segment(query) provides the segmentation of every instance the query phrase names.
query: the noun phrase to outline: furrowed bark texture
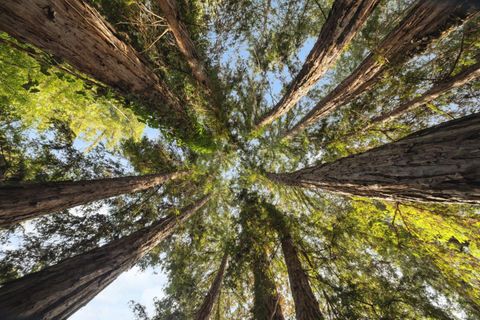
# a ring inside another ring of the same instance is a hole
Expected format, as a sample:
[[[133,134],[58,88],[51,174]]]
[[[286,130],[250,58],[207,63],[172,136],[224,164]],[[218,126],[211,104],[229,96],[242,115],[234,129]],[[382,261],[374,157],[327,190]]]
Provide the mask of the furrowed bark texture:
[[[0,227],[4,227],[45,214],[70,208],[79,205],[123,194],[135,192],[147,189],[165,182],[169,180],[179,178],[185,175],[187,172],[176,172],[174,173],[124,177],[93,180],[35,183],[4,184],[0,186]]]
[[[221,285],[223,280],[224,274],[227,264],[228,259],[228,255],[229,254],[225,253],[222,259],[221,263],[214,280],[212,283],[210,288],[202,304],[198,310],[195,317],[196,320],[206,320],[210,319],[210,316],[214,305],[220,293]]]
[[[334,110],[350,102],[360,94],[377,82],[388,67],[401,64],[413,56],[422,52],[434,40],[440,37],[444,33],[479,12],[480,0],[418,0],[412,7],[404,18],[396,28],[390,32],[378,47],[376,51],[369,54],[365,60],[357,67],[355,71],[344,80],[331,92],[325,97],[291,129],[285,134],[285,138],[291,138]]]
[[[307,273],[306,273],[301,264],[296,246],[291,235],[289,228],[282,213],[272,206],[268,204],[267,209],[271,219],[271,223],[273,227],[277,232],[280,239],[289,279],[290,286],[295,306],[296,320],[319,320],[324,319],[324,317],[320,310],[318,302],[311,288]]]
[[[178,225],[186,220],[209,200],[207,196],[185,210],[178,216],[170,216],[163,219],[149,227],[144,228],[124,238],[113,241],[106,245],[65,260],[55,265],[7,283],[0,288],[0,319],[13,320],[66,319],[87,303],[121,274],[133,266],[140,258],[173,232]]]
[[[333,5],[328,17],[313,48],[309,54],[300,72],[289,86],[287,91],[277,105],[261,119],[257,122],[257,129],[270,123],[283,115],[293,108],[300,99],[307,94],[312,87],[336,60],[343,50],[350,42],[354,36],[358,33],[370,14],[379,2],[378,0],[336,0]]]
[[[141,100],[146,102],[156,110],[171,112],[184,117],[186,112],[180,101],[172,94],[163,81],[156,76],[147,66],[137,52],[130,46],[121,41],[115,34],[113,30],[97,11],[82,1],[78,0],[1,0],[0,5],[0,29],[21,41],[30,43],[66,61],[82,72],[110,86],[127,95],[133,94]]]
[[[253,314],[255,320],[284,320],[281,303],[281,297],[277,290],[273,275],[270,270],[266,250],[258,250],[261,251],[256,253],[251,265],[254,276],[254,301]]]
[[[340,159],[334,162],[303,169],[292,173],[280,174],[267,174],[272,180],[289,185],[305,187],[315,187],[340,193],[392,200],[398,200],[455,203],[480,203],[480,114],[477,113],[460,119],[450,121],[418,132],[396,142],[387,144],[363,153]]]

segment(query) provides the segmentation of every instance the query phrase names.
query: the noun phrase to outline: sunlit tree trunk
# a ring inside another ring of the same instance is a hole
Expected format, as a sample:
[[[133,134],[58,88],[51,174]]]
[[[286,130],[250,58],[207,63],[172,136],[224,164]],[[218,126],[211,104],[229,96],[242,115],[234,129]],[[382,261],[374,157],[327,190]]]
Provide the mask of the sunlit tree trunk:
[[[178,116],[183,118],[186,114],[182,103],[172,94],[163,81],[156,76],[147,66],[140,55],[129,45],[119,39],[112,28],[101,16],[98,12],[83,1],[77,0],[5,0],[0,2],[0,30],[5,31],[19,40],[30,43],[66,61],[80,71],[127,95],[134,95],[143,101],[150,102],[153,109],[173,112]]]
[[[370,14],[379,2],[378,0],[336,0],[333,4],[328,17],[313,48],[310,52],[302,68],[296,77],[290,84],[285,94],[272,110],[270,111],[257,122],[257,128],[267,125],[291,110],[300,99],[307,94],[310,89],[316,83],[329,67],[331,67],[343,50],[350,42],[354,36],[358,33]]]
[[[79,205],[123,194],[135,192],[147,189],[165,182],[169,180],[178,178],[184,176],[187,172],[176,172],[167,174],[160,174],[91,180],[36,183],[6,183],[0,186],[0,227],[4,227],[45,214],[70,208]]]
[[[366,130],[375,125],[387,123],[396,119],[408,112],[423,105],[432,101],[450,90],[457,88],[475,79],[480,77],[480,62],[467,68],[455,76],[440,82],[436,84],[424,93],[418,97],[408,101],[402,104],[396,108],[388,112],[382,114],[372,119],[365,129]]]
[[[228,259],[228,255],[226,252],[223,256],[221,263],[214,280],[212,283],[210,288],[202,304],[198,310],[195,317],[196,320],[206,320],[210,319],[211,313],[214,305],[220,293],[222,283]]]
[[[376,83],[384,72],[390,66],[401,64],[409,58],[421,52],[434,40],[440,37],[444,32],[461,23],[466,19],[479,12],[480,6],[479,1],[461,0],[456,1],[448,0],[417,0],[397,27],[392,30],[380,44],[374,52],[370,53],[364,61],[353,72],[322,100],[290,130],[285,134],[286,138],[291,138],[334,110],[350,102],[360,94]]]
[[[185,208],[179,216],[172,215],[165,218],[124,238],[113,241],[106,245],[68,259],[42,270],[4,284],[0,289],[0,319],[66,319],[88,302],[126,270],[130,269],[139,259],[157,245],[174,231],[178,225],[185,221],[208,201],[208,196],[198,201],[193,205]]]
[[[266,205],[271,219],[272,225],[276,230],[280,239],[283,253],[286,265],[292,294],[295,306],[296,320],[319,320],[324,319],[324,317],[320,310],[319,304],[312,290],[308,276],[304,269],[302,267],[299,257],[298,251],[292,237],[288,226],[282,214],[277,209],[270,205]]]
[[[255,320],[284,320],[282,309],[281,297],[278,291],[271,271],[269,267],[269,263],[266,250],[262,248],[258,248],[252,261],[251,266],[254,277],[254,301],[253,314]]]
[[[450,121],[410,135],[396,142],[387,144],[360,154],[354,155],[329,163],[306,168],[292,173],[276,174],[267,174],[272,180],[293,186],[314,187],[346,194],[393,200],[403,200],[454,203],[480,203],[480,114],[474,114],[463,118]]]

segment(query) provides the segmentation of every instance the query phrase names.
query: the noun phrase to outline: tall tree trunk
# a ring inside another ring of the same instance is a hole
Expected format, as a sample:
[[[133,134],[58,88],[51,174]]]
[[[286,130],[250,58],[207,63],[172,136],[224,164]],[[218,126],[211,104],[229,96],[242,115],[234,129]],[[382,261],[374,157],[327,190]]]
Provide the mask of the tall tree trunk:
[[[148,103],[153,111],[157,111],[166,116],[173,112],[183,122],[186,118],[185,110],[179,99],[173,95],[164,82],[155,75],[147,66],[140,55],[130,46],[121,41],[115,34],[114,30],[101,16],[97,11],[81,0],[5,0],[0,2],[0,28],[19,40],[30,43],[66,61],[82,72],[116,89],[125,95],[133,95]]]
[[[180,15],[175,0],[158,0],[158,3],[163,13],[168,25],[174,36],[177,45],[181,53],[182,53],[191,69],[194,77],[199,83],[210,91],[211,91],[211,82],[205,71],[205,68],[196,49],[184,24],[180,20]]]
[[[313,48],[310,52],[301,70],[295,78],[290,84],[285,94],[275,107],[259,120],[256,127],[258,129],[270,123],[283,115],[293,108],[300,99],[307,94],[312,87],[336,60],[343,50],[350,42],[354,36],[358,33],[370,14],[379,2],[378,0],[336,0],[331,9],[328,17]]]
[[[285,320],[282,310],[281,297],[277,290],[273,275],[269,267],[269,263],[266,250],[263,248],[259,248],[255,254],[254,258],[251,264],[254,277],[254,303],[253,312],[255,320]]]
[[[165,182],[172,179],[176,179],[185,176],[186,172],[175,172],[175,173],[100,179],[96,180],[71,181],[38,183],[28,183],[6,184],[0,185],[0,227],[4,227],[48,213],[62,210],[90,202],[123,194],[135,192],[147,189]]]
[[[419,96],[411,100],[405,102],[396,108],[373,118],[358,131],[352,131],[341,137],[344,140],[365,132],[376,126],[385,124],[394,120],[415,109],[432,101],[451,90],[459,87],[475,79],[480,77],[480,62],[467,68],[455,76],[446,79],[436,84]]]
[[[210,319],[210,316],[214,305],[219,295],[228,259],[228,254],[229,253],[225,252],[222,259],[221,263],[214,280],[212,283],[210,288],[202,304],[198,310],[195,317],[196,320],[206,320]]]
[[[285,134],[286,138],[291,138],[334,110],[350,102],[360,94],[376,83],[384,72],[390,66],[401,64],[409,58],[421,52],[434,40],[438,38],[446,31],[453,27],[458,25],[480,11],[480,1],[462,0],[455,1],[449,0],[418,0],[412,7],[397,27],[389,33],[374,52],[370,53],[364,61],[358,66],[354,72],[350,75],[322,100],[290,130]]]
[[[272,225],[276,230],[280,239],[283,253],[286,265],[292,294],[295,306],[296,320],[319,320],[324,319],[324,317],[320,310],[319,304],[311,288],[307,273],[305,271],[302,267],[297,250],[285,219],[281,212],[271,205],[266,206],[270,216]]]
[[[226,129],[221,126],[222,119],[221,108],[218,101],[215,96],[211,80],[206,72],[205,66],[200,57],[190,36],[186,27],[180,20],[180,14],[175,0],[158,0],[159,5],[167,22],[169,28],[173,34],[178,48],[186,60],[191,70],[194,77],[203,87],[205,89],[210,102],[207,106],[209,115],[213,120],[209,124],[215,131],[220,132],[224,131]]]
[[[354,155],[340,159],[334,162],[303,169],[292,173],[280,174],[267,174],[272,180],[289,185],[305,187],[315,187],[340,193],[393,200],[423,201],[430,202],[459,203],[480,203],[480,112],[460,119],[450,121],[410,135],[396,142],[387,144],[360,154]]]
[[[480,62],[477,63],[472,65],[453,77],[447,79],[436,84],[420,96],[404,103],[390,111],[373,118],[365,128],[367,130],[375,125],[387,123],[398,118],[407,112],[412,110],[432,101],[450,90],[457,88],[475,79],[480,77]]]
[[[132,267],[138,260],[174,231],[177,226],[186,220],[209,200],[208,196],[183,210],[179,216],[171,215],[148,227],[142,229],[129,236],[113,241],[106,245],[92,250],[86,253],[69,258],[55,265],[4,284],[0,289],[0,319],[66,319],[87,303],[121,274]]]

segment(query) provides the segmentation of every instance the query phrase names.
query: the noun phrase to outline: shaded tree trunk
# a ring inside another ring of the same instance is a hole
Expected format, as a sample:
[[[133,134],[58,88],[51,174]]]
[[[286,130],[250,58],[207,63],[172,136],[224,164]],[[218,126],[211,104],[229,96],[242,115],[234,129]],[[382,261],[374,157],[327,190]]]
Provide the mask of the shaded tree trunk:
[[[228,254],[229,253],[225,252],[222,259],[221,263],[214,280],[212,283],[210,288],[202,304],[198,310],[195,317],[196,320],[206,320],[210,319],[210,316],[214,305],[220,293],[221,286],[223,279],[225,270],[227,265],[228,258]]]
[[[38,183],[19,183],[11,184],[7,183],[0,186],[0,227],[4,227],[45,214],[70,208],[79,205],[123,194],[135,192],[147,189],[165,182],[169,180],[178,178],[185,176],[186,172],[175,172],[175,173],[100,179],[96,180],[71,181]]]
[[[185,25],[180,21],[180,14],[175,0],[157,0],[159,5],[167,22],[169,28],[172,32],[179,50],[185,58],[191,70],[194,77],[202,86],[206,91],[211,103],[210,102],[207,106],[209,114],[214,120],[209,125],[214,127],[215,131],[220,132],[226,130],[217,122],[223,122],[220,104],[214,93],[212,82],[207,74],[205,66],[193,42]]]
[[[143,256],[174,231],[177,226],[186,220],[206,203],[210,197],[207,196],[183,210],[179,216],[171,215],[122,239],[115,240],[106,245],[68,259],[42,270],[4,284],[0,289],[0,319],[66,319],[92,299],[122,273],[130,268]]]
[[[462,0],[455,1],[449,0],[418,0],[411,8],[400,24],[387,35],[374,52],[370,53],[364,61],[344,80],[331,92],[324,98],[290,130],[285,134],[286,138],[291,138],[334,110],[350,102],[360,94],[369,88],[379,80],[381,76],[389,66],[399,65],[411,57],[421,52],[434,40],[438,38],[446,31],[453,27],[458,25],[480,11],[480,1]]]
[[[290,286],[295,306],[296,320],[319,320],[324,319],[324,317],[320,310],[319,304],[311,288],[307,273],[305,271],[302,267],[297,250],[290,232],[282,213],[271,205],[266,206],[270,216],[272,225],[276,230],[280,239],[289,279]]]
[[[173,34],[177,45],[180,51],[183,55],[192,71],[193,75],[198,82],[208,90],[211,91],[211,82],[205,71],[205,68],[196,49],[184,24],[180,21],[180,17],[175,0],[158,0],[158,3],[163,13],[169,28]]]
[[[254,258],[251,264],[254,277],[254,301],[253,314],[255,320],[284,320],[282,309],[281,297],[277,290],[273,275],[269,267],[269,263],[266,250],[263,248],[259,248],[255,254]]]
[[[152,111],[157,111],[166,116],[173,112],[179,118],[186,119],[185,109],[182,104],[167,87],[165,83],[150,70],[137,52],[118,38],[112,28],[101,16],[97,11],[81,0],[6,0],[0,2],[0,28],[19,40],[30,43],[66,61],[82,72],[116,89],[125,95],[133,95],[150,104]]]
[[[444,123],[412,134],[396,142],[387,144],[360,154],[354,155],[340,159],[334,162],[303,169],[292,173],[280,174],[267,174],[272,180],[289,185],[305,187],[315,187],[340,193],[392,200],[402,200],[451,203],[480,203],[480,114],[477,113],[466,117]]]
[[[257,129],[270,123],[285,114],[294,107],[299,100],[308,93],[311,88],[336,60],[343,50],[350,42],[354,36],[358,33],[370,14],[379,2],[378,0],[336,0],[333,5],[328,17],[313,48],[310,52],[301,70],[295,78],[290,84],[285,94],[275,107],[260,119],[257,123]]]

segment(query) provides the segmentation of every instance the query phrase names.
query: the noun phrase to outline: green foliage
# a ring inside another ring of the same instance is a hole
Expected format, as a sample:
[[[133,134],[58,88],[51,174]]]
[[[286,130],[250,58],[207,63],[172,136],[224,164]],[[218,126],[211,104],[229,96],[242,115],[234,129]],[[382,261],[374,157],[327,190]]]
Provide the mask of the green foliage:
[[[394,27],[412,1],[382,1],[335,65],[293,110],[273,124],[255,132],[251,130],[255,121],[278,101],[291,78],[298,72],[323,24],[333,1],[321,0],[238,0],[177,1],[180,19],[185,24],[214,87],[210,95],[195,81],[165,22],[156,0],[89,0],[117,30],[117,36],[137,50],[189,112],[184,123],[132,97],[120,97],[114,91],[77,72],[57,58],[0,34],[0,181],[58,181],[171,172],[185,169],[189,176],[144,192],[112,198],[50,215],[1,231],[0,282],[14,279],[133,232],[179,210],[204,193],[213,195],[207,206],[137,263],[143,269],[151,267],[169,276],[161,299],[154,300],[155,313],[148,314],[146,307],[132,301],[133,312],[139,320],[191,319],[208,290],[225,251],[231,257],[212,319],[251,319],[255,292],[253,268],[260,255],[266,256],[264,271],[272,277],[267,290],[278,289],[286,318],[293,319],[295,312],[277,230],[289,229],[318,302],[327,319],[479,319],[480,298],[480,245],[478,207],[384,202],[368,199],[343,197],[319,190],[308,190],[281,186],[268,179],[265,172],[286,172],[351,155],[399,139],[407,134],[445,120],[478,111],[480,82],[471,82],[389,123],[363,129],[374,117],[422,94],[434,84],[457,74],[477,61],[480,48],[478,17],[434,42],[425,54],[392,67],[375,48],[388,31]],[[388,68],[383,78],[358,97],[294,139],[283,141],[279,137],[347,76],[371,52]]]

